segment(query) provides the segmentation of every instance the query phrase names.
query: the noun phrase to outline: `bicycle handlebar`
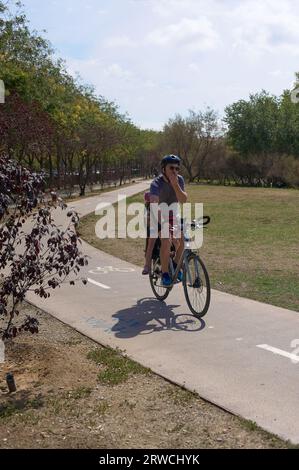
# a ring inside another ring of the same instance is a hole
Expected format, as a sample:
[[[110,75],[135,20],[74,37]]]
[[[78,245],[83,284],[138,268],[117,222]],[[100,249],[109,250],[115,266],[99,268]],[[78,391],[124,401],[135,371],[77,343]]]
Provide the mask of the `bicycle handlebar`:
[[[191,225],[191,229],[194,230],[197,228],[201,228],[206,226],[210,223],[211,219],[209,216],[203,216],[202,218],[195,220],[192,221]]]

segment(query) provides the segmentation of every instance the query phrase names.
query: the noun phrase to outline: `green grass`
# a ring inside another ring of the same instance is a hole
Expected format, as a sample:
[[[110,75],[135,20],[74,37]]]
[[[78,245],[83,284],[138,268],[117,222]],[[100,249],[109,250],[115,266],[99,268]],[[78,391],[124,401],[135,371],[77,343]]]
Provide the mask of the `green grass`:
[[[5,419],[9,418],[14,415],[25,412],[29,410],[35,410],[40,408],[44,406],[44,402],[40,395],[30,400],[11,400],[5,403],[0,404],[0,419]]]
[[[246,188],[200,185],[188,185],[187,190],[190,202],[202,202],[204,206],[204,213],[211,217],[211,223],[204,232],[204,243],[200,253],[209,271],[212,287],[226,292],[283,307],[299,311],[299,245],[298,241],[299,227],[299,191],[290,189]],[[140,266],[144,264],[144,239],[135,240],[127,239],[123,240],[113,239],[100,240],[96,237],[94,228],[99,216],[91,214],[81,219],[80,234],[86,241],[100,249]],[[143,194],[129,198],[127,202],[143,202]]]
[[[98,374],[98,378],[101,383],[111,385],[116,385],[127,381],[130,375],[141,374],[148,374],[149,370],[128,358],[124,356],[117,350],[113,350],[109,348],[104,348],[102,349],[98,349],[93,351],[88,354],[88,359],[92,360],[99,365],[104,366],[104,370],[103,370]]]
[[[246,431],[256,432],[260,433],[262,437],[263,437],[270,440],[269,441],[273,443],[273,447],[276,447],[276,443],[280,441],[281,441],[280,437],[265,430],[258,426],[256,422],[250,420],[242,419],[244,418],[239,418],[240,423]],[[285,443],[289,449],[298,449],[299,447],[298,445],[294,444],[292,444],[288,439]]]
[[[15,403],[8,403],[4,405],[1,405],[0,410],[0,419],[3,419],[8,418],[17,413],[20,412],[19,406],[18,408]]]
[[[92,389],[91,388],[82,386],[83,387],[78,387],[78,388],[68,393],[68,398],[71,398],[76,400],[88,397],[92,393]]]
[[[109,407],[109,405],[107,401],[105,400],[106,401],[102,401],[95,409],[96,413],[97,413],[102,416],[103,415],[108,411]]]
[[[197,394],[190,391],[182,388],[178,386],[174,387],[173,385],[166,390],[166,395],[173,403],[178,405],[182,405],[190,403],[193,399],[199,398]]]

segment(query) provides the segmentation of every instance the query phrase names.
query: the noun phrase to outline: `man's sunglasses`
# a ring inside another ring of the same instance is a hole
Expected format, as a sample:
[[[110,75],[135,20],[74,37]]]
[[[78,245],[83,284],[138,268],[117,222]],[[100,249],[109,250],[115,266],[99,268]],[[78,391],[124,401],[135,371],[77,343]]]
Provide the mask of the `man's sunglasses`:
[[[179,171],[180,168],[177,166],[170,166],[168,167],[172,170]]]

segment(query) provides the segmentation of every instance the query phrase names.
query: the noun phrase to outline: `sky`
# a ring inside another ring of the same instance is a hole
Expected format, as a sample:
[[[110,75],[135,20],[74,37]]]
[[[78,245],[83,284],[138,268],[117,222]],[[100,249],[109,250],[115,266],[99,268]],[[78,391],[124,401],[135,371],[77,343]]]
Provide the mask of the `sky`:
[[[178,113],[185,117],[190,109],[198,111],[210,106],[223,116],[225,107],[240,99],[248,99],[250,94],[265,90],[279,96],[285,88],[291,89],[295,78],[295,72],[299,71],[299,2],[294,0],[81,0],[22,0],[32,28],[46,31],[46,35],[56,50],[58,56],[65,59],[68,71],[74,75],[77,71],[85,83],[94,85],[97,93],[116,103],[122,113],[127,113],[134,123],[142,128],[161,129],[166,122]]]

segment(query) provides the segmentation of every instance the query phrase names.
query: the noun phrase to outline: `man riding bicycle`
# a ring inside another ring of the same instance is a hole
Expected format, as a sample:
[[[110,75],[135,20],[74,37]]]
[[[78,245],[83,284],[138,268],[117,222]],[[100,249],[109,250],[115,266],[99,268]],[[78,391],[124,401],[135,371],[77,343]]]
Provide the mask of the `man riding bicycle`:
[[[174,155],[166,155],[161,162],[161,173],[152,183],[150,189],[150,203],[166,204],[168,207],[175,203],[185,203],[187,200],[187,194],[185,191],[185,185],[183,177],[178,174],[181,162],[180,158]],[[161,245],[160,253],[162,272],[162,282],[165,287],[170,286],[173,282],[169,273],[169,265],[171,246],[173,242],[176,248],[176,252],[173,264],[175,269],[178,262],[184,249],[184,242],[181,231],[176,235],[176,239],[174,242],[173,235],[174,226],[176,222],[180,224],[179,212],[173,215],[170,210],[168,217],[169,233],[166,238],[163,233],[163,219],[162,222],[162,237],[160,231]],[[182,281],[182,272],[179,271],[178,280]]]

